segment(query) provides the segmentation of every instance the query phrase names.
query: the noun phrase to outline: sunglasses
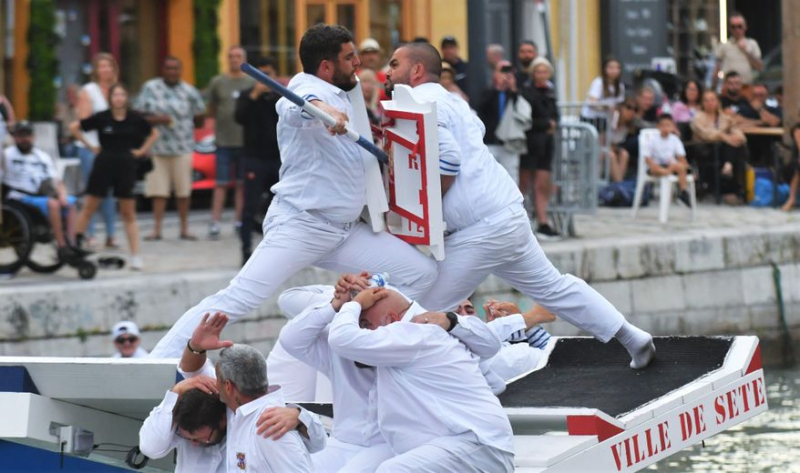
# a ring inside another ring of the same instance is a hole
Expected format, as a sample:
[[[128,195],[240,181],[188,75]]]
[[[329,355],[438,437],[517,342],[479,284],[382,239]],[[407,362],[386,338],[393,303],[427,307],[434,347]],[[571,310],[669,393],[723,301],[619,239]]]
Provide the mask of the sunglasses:
[[[119,344],[132,343],[130,344],[134,343],[139,339],[136,337],[124,337],[122,336],[115,339],[115,343]]]

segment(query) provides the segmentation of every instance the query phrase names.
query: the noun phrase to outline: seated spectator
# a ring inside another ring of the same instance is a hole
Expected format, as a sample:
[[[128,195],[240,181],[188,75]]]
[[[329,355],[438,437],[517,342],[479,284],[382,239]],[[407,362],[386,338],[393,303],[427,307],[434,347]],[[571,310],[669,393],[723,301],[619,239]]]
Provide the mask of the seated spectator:
[[[781,125],[782,121],[782,109],[778,106],[772,106],[768,105],[769,93],[767,86],[761,82],[751,87],[751,99],[748,101],[741,102],[737,112],[739,116],[739,126],[744,129],[748,128],[763,127],[777,127]]]
[[[702,100],[702,110],[697,113],[691,124],[694,138],[700,142],[709,143],[718,143],[721,168],[712,172],[721,172],[722,180],[720,192],[724,195],[725,201],[730,204],[736,204],[741,203],[745,186],[745,169],[747,149],[745,136],[735,124],[732,118],[721,111],[719,99],[714,91],[708,90],[703,93]],[[708,160],[701,164],[701,175],[703,175],[703,168],[709,169]]]
[[[673,120],[674,120],[683,140],[687,141],[691,139],[691,133],[690,122],[701,108],[701,97],[703,92],[703,88],[698,81],[692,79],[685,82],[680,94],[680,100],[674,103],[671,109]]]
[[[141,342],[139,329],[136,323],[131,321],[121,321],[114,325],[111,331],[111,337],[114,342],[116,352],[111,356],[114,358],[142,358],[148,356],[148,351],[140,347]]]
[[[658,124],[659,136],[653,139],[642,152],[650,175],[660,177],[674,174],[678,176],[678,183],[680,191],[678,195],[679,200],[691,208],[690,196],[687,191],[687,175],[689,168],[685,150],[681,141],[673,132],[675,126],[671,115],[663,114],[658,117]]]
[[[743,84],[742,79],[738,72],[732,71],[725,75],[723,86],[720,97],[720,101],[723,112],[730,116],[738,114],[741,107],[747,106],[748,102],[746,98],[743,94]]]
[[[440,85],[453,95],[464,100],[464,101],[469,102],[469,97],[460,89],[455,80],[456,74],[452,66],[448,62],[444,61],[442,63],[442,71],[440,81]]]
[[[788,199],[780,209],[784,211],[790,211],[795,207],[797,193],[800,188],[800,156],[798,152],[798,146],[800,146],[800,124],[796,124],[792,129],[793,149],[793,160],[790,166],[792,170],[792,176],[790,184],[790,190]]]
[[[638,90],[635,98],[637,106],[637,126],[640,128],[652,128],[656,126],[657,122],[657,118],[661,112],[660,108],[656,103],[656,92],[651,86],[644,86]]]
[[[54,162],[48,154],[34,146],[34,133],[32,124],[27,121],[19,121],[13,129],[15,145],[5,148],[3,159],[3,186],[7,198],[17,200],[38,210],[49,220],[50,226],[58,248],[58,255],[61,261],[70,262],[82,256],[86,253],[73,246],[75,242],[77,213],[75,208],[76,198],[67,194],[66,188],[59,178]]]
[[[620,182],[624,179],[627,172],[631,156],[638,156],[638,139],[637,112],[638,108],[635,99],[628,98],[618,106],[614,113],[609,137],[610,143],[610,166],[609,177],[612,182]],[[604,164],[605,156],[601,154],[601,168]]]

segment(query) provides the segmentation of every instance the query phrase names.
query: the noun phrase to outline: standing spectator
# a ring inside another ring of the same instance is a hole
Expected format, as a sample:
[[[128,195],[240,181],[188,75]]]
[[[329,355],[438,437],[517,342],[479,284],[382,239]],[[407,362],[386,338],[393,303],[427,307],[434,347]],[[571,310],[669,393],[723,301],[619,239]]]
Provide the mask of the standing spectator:
[[[100,205],[102,198],[112,192],[119,202],[131,254],[130,267],[134,270],[143,270],[143,262],[139,252],[139,237],[135,208],[136,204],[133,191],[136,183],[138,160],[144,158],[155,141],[158,137],[158,133],[141,115],[129,111],[129,93],[122,84],[114,84],[109,91],[111,109],[93,115],[71,125],[72,134],[97,156],[92,168],[86,188],[86,200],[77,225],[78,239],[79,246],[91,218]],[[99,147],[93,147],[87,140],[84,132],[97,131],[99,135]]]
[[[9,100],[4,95],[0,94],[0,150],[5,144],[5,140],[7,135],[7,131],[12,129],[16,123],[16,119],[14,110]]]
[[[638,144],[637,109],[636,101],[632,98],[627,98],[623,103],[619,105],[613,116],[611,128],[609,135],[610,145],[609,151],[610,155],[609,177],[612,182],[622,182],[626,176],[631,156],[638,156]],[[603,164],[604,155],[601,159],[601,167]]]
[[[538,48],[534,42],[530,40],[522,40],[518,49],[518,59],[519,63],[517,67],[516,76],[517,84],[521,87],[523,87],[525,83],[531,80],[532,74],[532,66],[533,62],[538,56]]]
[[[742,131],[737,128],[733,120],[721,111],[719,101],[716,94],[713,90],[706,90],[702,96],[702,110],[698,112],[691,123],[694,139],[708,143],[719,143],[719,155],[722,166],[721,170],[712,170],[712,172],[720,172],[723,179],[720,191],[723,195],[726,202],[733,205],[741,203],[745,187],[746,139]]]
[[[442,71],[440,79],[440,85],[453,95],[469,103],[469,97],[460,89],[455,81],[455,71],[449,63],[442,61]]]
[[[154,170],[146,175],[145,190],[146,196],[153,199],[154,228],[153,233],[144,240],[153,241],[162,239],[162,222],[169,194],[174,190],[180,219],[180,239],[185,240],[197,240],[189,233],[188,218],[192,181],[192,156],[194,141],[194,119],[205,111],[202,95],[195,88],[180,79],[182,64],[178,58],[167,56],[163,62],[162,77],[149,80],[144,84],[137,103],[137,109],[147,114],[149,123],[156,125],[160,135],[153,148],[153,158]]]
[[[218,239],[220,232],[220,220],[226,197],[228,186],[232,180],[235,184],[235,219],[237,230],[241,223],[243,192],[242,180],[243,176],[242,154],[243,140],[242,128],[234,119],[235,104],[242,90],[252,87],[255,81],[241,71],[241,66],[246,60],[246,51],[240,46],[231,46],[228,51],[229,71],[212,78],[206,91],[209,115],[215,118],[215,143],[216,147],[215,172],[215,186],[212,199],[212,220],[209,225],[208,236],[212,239]]]
[[[486,130],[483,139],[492,155],[506,170],[516,182],[519,177],[519,155],[508,151],[501,140],[497,138],[496,131],[504,114],[509,112],[508,105],[515,103],[518,98],[518,90],[512,66],[508,60],[498,62],[493,78],[493,86],[484,91],[478,104],[477,111],[479,117],[484,124]]]
[[[552,66],[547,59],[540,57],[534,60],[532,65],[533,81],[521,88],[523,97],[530,103],[532,110],[532,128],[526,133],[527,137],[528,152],[520,157],[520,189],[525,198],[529,198],[532,186],[534,204],[538,223],[536,231],[537,236],[545,239],[558,236],[557,232],[549,225],[547,210],[552,190],[551,170],[555,149],[554,135],[559,119],[555,92],[550,83],[553,72]]]
[[[72,123],[78,120],[79,87],[74,84],[70,84],[65,91],[65,102],[58,104],[57,108],[56,117],[60,125],[59,135],[59,147],[61,155],[70,157],[77,156],[77,148],[75,145],[74,138],[69,130]]]
[[[361,84],[362,92],[367,109],[368,118],[371,124],[376,126],[380,124],[381,120],[380,104],[379,102],[382,88],[379,83],[376,73],[372,70],[368,69],[362,69],[358,74],[359,79]]]
[[[584,106],[581,112],[581,119],[594,125],[600,133],[604,133],[608,126],[608,117],[615,107],[625,99],[625,87],[621,79],[621,63],[616,59],[612,57],[606,59],[602,65],[602,75],[594,79],[590,85],[586,101],[590,103]]]
[[[111,356],[114,358],[142,358],[147,356],[148,352],[144,349],[140,347],[140,332],[138,327],[133,321],[122,321],[114,325],[111,331],[111,337],[114,342],[115,347],[117,351]]]
[[[452,36],[445,36],[441,42],[441,52],[443,60],[451,65],[455,73],[455,78],[457,86],[463,91],[468,91],[467,76],[468,63],[459,57],[459,48],[457,40]]]
[[[691,79],[685,82],[680,93],[680,100],[672,105],[672,115],[674,120],[683,140],[688,142],[691,138],[690,122],[701,108],[701,97],[703,90],[699,82],[693,79]]]
[[[744,84],[751,84],[755,77],[755,72],[761,72],[763,68],[760,48],[756,40],[746,37],[747,25],[741,13],[733,13],[729,18],[729,28],[731,35],[728,42],[719,45],[717,53],[717,62],[713,78],[713,88],[716,88],[718,78],[720,72],[726,75],[734,71],[740,75]]]
[[[486,59],[487,63],[486,76],[486,81],[491,82],[497,64],[501,61],[505,59],[505,48],[500,44],[493,43],[487,46],[486,51]]]
[[[244,204],[242,216],[242,227],[240,233],[243,266],[252,253],[252,233],[261,230],[254,219],[262,201],[263,194],[269,191],[270,187],[278,182],[281,163],[277,137],[278,115],[276,109],[276,105],[281,96],[262,83],[256,82],[253,87],[244,91],[236,101],[235,119],[244,129]],[[267,58],[255,60],[255,66],[269,76],[275,77],[274,60]]]
[[[658,177],[669,176],[674,174],[678,176],[678,184],[680,191],[677,198],[687,206],[691,208],[691,201],[687,189],[687,175],[689,168],[684,147],[680,139],[673,133],[674,123],[671,115],[663,114],[658,117],[657,127],[660,135],[652,139],[642,151],[647,167],[647,174]]]
[[[360,79],[363,72],[368,70],[374,73],[376,82],[380,85],[376,90],[378,101],[390,99],[389,98],[382,86],[386,81],[386,74],[383,69],[384,63],[382,59],[382,50],[378,41],[372,38],[367,38],[360,43],[358,52],[361,63],[360,69],[357,73]],[[364,86],[363,79],[362,81],[362,89]]]
[[[68,195],[65,187],[58,177],[55,165],[51,157],[43,151],[34,147],[33,125],[25,120],[17,122],[12,132],[15,144],[4,149],[1,157],[0,175],[7,198],[19,201],[35,208],[48,219],[58,250],[59,261],[68,262],[86,254],[72,245],[75,241],[75,222],[76,216],[74,196]]]
[[[77,118],[84,119],[94,114],[108,109],[108,94],[110,87],[118,81],[118,65],[114,57],[108,53],[101,52],[94,56],[92,63],[91,81],[83,86],[79,95]],[[90,147],[78,142],[78,154],[84,185],[88,182],[93,165],[96,156],[92,153],[91,148],[99,146],[98,136],[96,132],[90,132],[85,135]],[[106,238],[105,247],[110,248],[116,248],[115,234],[116,212],[116,203],[110,194],[103,200],[100,210],[106,227]],[[89,223],[87,245],[91,247],[95,245],[95,218]]]

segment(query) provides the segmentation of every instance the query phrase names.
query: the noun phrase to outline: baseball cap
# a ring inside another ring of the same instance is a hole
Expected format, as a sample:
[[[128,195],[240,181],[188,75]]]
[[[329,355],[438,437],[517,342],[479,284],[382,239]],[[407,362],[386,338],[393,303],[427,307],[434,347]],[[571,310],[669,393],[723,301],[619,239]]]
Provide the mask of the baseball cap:
[[[34,130],[32,123],[26,120],[18,121],[14,127],[13,126],[12,134],[25,133],[32,134]]]
[[[443,48],[447,46],[458,46],[458,42],[454,36],[449,35],[444,37],[443,36],[441,43],[441,47]]]
[[[360,43],[359,50],[361,52],[366,52],[373,51],[380,52],[381,50],[380,45],[377,40],[371,38],[367,38]]]
[[[112,340],[115,340],[122,335],[133,335],[139,338],[140,332],[138,326],[134,322],[130,321],[122,321],[113,326],[111,332],[111,336]]]

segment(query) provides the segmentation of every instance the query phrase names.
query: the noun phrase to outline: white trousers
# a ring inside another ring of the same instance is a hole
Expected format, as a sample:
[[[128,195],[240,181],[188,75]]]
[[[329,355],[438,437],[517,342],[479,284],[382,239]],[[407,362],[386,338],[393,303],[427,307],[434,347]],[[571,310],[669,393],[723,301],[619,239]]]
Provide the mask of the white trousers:
[[[226,288],[204,299],[180,318],[150,353],[152,358],[179,358],[188,340],[205,313],[223,312],[234,322],[249,314],[277,292],[278,288],[290,277],[306,267],[313,265],[340,273],[377,272],[388,272],[392,284],[413,299],[426,292],[434,282],[437,272],[435,261],[389,233],[374,233],[369,226],[361,222],[343,224],[328,221],[275,200],[270,207],[264,225],[266,234],[247,262]]]
[[[390,459],[380,465],[376,472],[381,473],[450,473],[454,472],[465,473],[497,473],[514,471],[514,454],[478,443],[466,436],[437,438],[428,443]]]
[[[493,157],[503,166],[517,185],[519,185],[519,177],[520,155],[508,151],[501,145],[487,145],[488,148]]]
[[[385,443],[366,447],[345,443],[331,437],[328,441],[325,449],[310,456],[316,473],[374,473],[379,465],[394,456],[389,446]]]
[[[491,274],[498,276],[525,295],[566,321],[588,332],[604,343],[609,341],[621,327],[625,320],[622,314],[601,295],[582,280],[569,274],[561,274],[547,258],[532,232],[530,222],[521,203],[514,205],[467,228],[451,234],[445,238],[445,260],[439,263],[439,276],[431,290],[417,302],[429,310],[451,310],[467,297]]]

